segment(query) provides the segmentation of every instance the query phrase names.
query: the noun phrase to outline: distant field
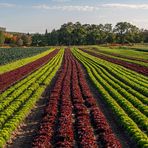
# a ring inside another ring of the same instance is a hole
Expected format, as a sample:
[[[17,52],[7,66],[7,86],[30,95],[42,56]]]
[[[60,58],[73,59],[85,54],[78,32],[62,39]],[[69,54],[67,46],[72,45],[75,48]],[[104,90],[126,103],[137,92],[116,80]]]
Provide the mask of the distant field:
[[[32,47],[34,48],[0,48],[0,65],[6,64],[12,62],[12,61],[16,61],[16,60],[24,58],[33,56],[34,55],[38,54],[49,49],[48,47],[42,48],[36,47]]]
[[[125,46],[121,47],[123,46],[119,47],[108,47],[96,46],[94,46],[100,50],[105,51],[109,53],[113,53],[125,56],[126,57],[131,57],[144,59],[148,60],[148,46],[141,45],[139,46]]]
[[[109,47],[95,46],[58,47],[50,48],[29,48],[23,49],[19,48],[5,49],[0,49],[0,59],[1,63],[0,70],[0,130],[0,147],[4,146],[9,148],[16,147],[31,147],[35,148],[44,147],[71,147],[96,148],[100,147],[105,148],[146,148],[148,145],[148,51],[147,45],[137,45],[135,46],[123,46],[118,47],[108,46]]]
[[[54,50],[54,48],[52,49],[50,48],[49,50],[43,51],[42,52],[37,54],[33,56],[28,57],[19,59],[20,60],[16,60],[6,64],[2,65],[0,65],[0,74],[2,74],[2,73],[10,71],[16,69],[29,63],[34,61],[47,55]]]

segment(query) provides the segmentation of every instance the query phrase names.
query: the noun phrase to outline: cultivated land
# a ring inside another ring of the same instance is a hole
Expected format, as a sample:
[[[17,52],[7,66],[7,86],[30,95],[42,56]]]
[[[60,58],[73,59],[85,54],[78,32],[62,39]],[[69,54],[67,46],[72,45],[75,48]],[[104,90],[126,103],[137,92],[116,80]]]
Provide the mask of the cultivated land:
[[[7,49],[0,49],[1,56],[0,77],[0,147],[17,148],[23,147],[27,148],[36,147],[34,148],[51,147],[73,147],[94,148],[98,147],[107,148],[131,148],[135,147],[144,148],[148,148],[148,72],[148,49],[147,45],[137,45],[135,46],[103,46],[90,46],[64,47],[45,48]]]

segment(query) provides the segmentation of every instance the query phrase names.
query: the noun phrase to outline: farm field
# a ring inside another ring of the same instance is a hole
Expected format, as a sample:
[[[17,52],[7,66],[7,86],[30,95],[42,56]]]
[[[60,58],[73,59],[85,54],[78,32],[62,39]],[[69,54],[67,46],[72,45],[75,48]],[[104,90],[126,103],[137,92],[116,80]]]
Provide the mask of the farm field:
[[[135,64],[143,66],[148,67],[148,57],[146,54],[145,56],[145,52],[142,51],[142,54],[139,53],[139,58],[137,57],[135,52],[131,51],[133,52],[129,51],[133,49],[127,50],[126,48],[126,51],[124,47],[123,50],[121,47],[117,49],[111,48],[113,49],[98,47],[97,46],[92,48],[91,47],[86,50],[91,51],[92,51],[96,53],[96,54],[99,53],[102,55],[107,56],[111,58],[115,58],[121,60],[126,61],[130,63],[135,63]],[[126,55],[131,52],[131,56],[130,57]],[[132,56],[135,54],[136,57]],[[145,57],[145,59],[143,58],[141,57]],[[119,52],[120,51],[122,52]]]
[[[23,147],[27,148],[62,147],[70,148],[74,147],[87,148],[95,148],[99,147],[106,148],[148,148],[148,59],[148,46],[118,47],[83,46],[69,47],[59,47],[51,48],[39,48],[35,52],[35,47],[26,49],[26,53],[21,53],[22,49],[12,49],[12,53],[7,51],[11,49],[0,49],[1,57],[0,62],[0,147],[15,148]],[[14,57],[10,58],[13,53]]]
[[[107,54],[102,53],[104,54],[100,53],[98,55],[95,51],[87,49],[87,50],[79,48],[81,49],[81,50],[86,52],[96,57],[98,57],[107,61],[118,64],[122,66],[130,69],[142,74],[147,75],[148,73],[148,67],[147,60],[141,61],[143,62],[137,60],[141,60],[142,59],[138,59],[130,60],[125,58],[123,59],[124,58],[119,58],[119,56],[122,56],[120,54],[115,56],[116,55],[112,56]]]
[[[15,61],[19,59],[20,59],[33,56],[38,54],[39,53],[44,52],[42,51],[47,51],[48,49],[48,47],[38,48],[31,47],[29,48],[25,48],[27,49],[21,48],[0,48],[0,65],[6,64],[10,62]]]
[[[132,46],[116,46],[118,47],[114,46],[109,46],[105,47],[101,46],[94,46],[92,47],[98,48],[99,51],[102,51],[113,54],[117,54],[128,58],[132,58],[146,60],[148,59],[148,55],[144,53],[146,53],[148,49],[148,47],[145,45],[136,45]]]
[[[48,54],[53,50],[55,49],[49,49],[51,50],[44,51],[41,53],[34,56],[23,58],[19,60],[13,61],[15,62],[11,62],[7,64],[1,65],[0,74],[13,70],[25,65],[38,59]],[[25,48],[24,50],[26,50]],[[10,52],[9,54],[11,54]]]

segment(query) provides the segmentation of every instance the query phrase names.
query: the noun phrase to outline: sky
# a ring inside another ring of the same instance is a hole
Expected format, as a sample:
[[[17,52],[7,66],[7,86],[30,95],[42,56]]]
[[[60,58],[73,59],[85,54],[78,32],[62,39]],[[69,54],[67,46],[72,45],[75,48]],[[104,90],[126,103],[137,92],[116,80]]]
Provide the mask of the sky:
[[[0,27],[6,27],[7,31],[31,33],[44,33],[46,29],[50,32],[53,28],[58,29],[63,24],[68,22],[72,22],[74,23],[78,21],[83,24],[87,23],[90,24],[99,24],[112,23],[114,26],[118,22],[125,21],[129,22],[141,28],[148,29],[148,0],[109,0],[0,0]]]

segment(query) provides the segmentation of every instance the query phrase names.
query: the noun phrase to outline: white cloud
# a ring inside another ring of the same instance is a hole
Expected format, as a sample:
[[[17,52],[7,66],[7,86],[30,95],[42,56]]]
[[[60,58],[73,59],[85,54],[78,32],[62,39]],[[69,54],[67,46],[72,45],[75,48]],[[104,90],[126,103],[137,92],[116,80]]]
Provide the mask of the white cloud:
[[[33,8],[42,9],[51,10],[55,10],[70,11],[92,11],[100,9],[98,7],[90,6],[84,5],[86,6],[78,6],[74,5],[73,7],[73,5],[61,6],[50,6],[43,4],[44,5],[39,5],[33,6]]]
[[[70,2],[72,0],[51,0],[54,2],[60,2],[61,3],[66,2]]]
[[[109,8],[122,8],[135,9],[148,9],[148,4],[127,4],[115,3],[112,3],[108,4],[103,4],[102,7]]]
[[[61,5],[63,6],[58,5],[52,6],[45,4],[37,5],[31,7],[33,8],[39,9],[54,10],[71,11],[94,11],[98,10],[102,8],[109,8],[126,9],[135,9],[148,10],[148,4],[134,4],[118,3],[105,3],[107,4],[102,4],[97,6],[96,4],[96,6],[82,5]],[[16,6],[15,4],[9,3],[0,3],[0,8],[4,8],[19,7],[24,7],[22,6]],[[69,2],[72,0],[51,0],[54,2],[64,3],[65,2]]]
[[[0,8],[9,8],[17,6],[15,4],[7,3],[0,3]]]
[[[58,5],[52,6],[44,4],[32,6],[32,8],[40,9],[53,10],[71,11],[94,11],[98,10],[102,8],[114,8],[123,9],[121,8],[126,9],[140,9],[144,10],[142,9],[148,10],[148,4],[129,4],[113,3],[106,3],[108,4],[104,4],[96,6],[80,5],[64,5],[60,6]],[[64,2],[69,1],[71,0],[54,0],[52,1]]]

